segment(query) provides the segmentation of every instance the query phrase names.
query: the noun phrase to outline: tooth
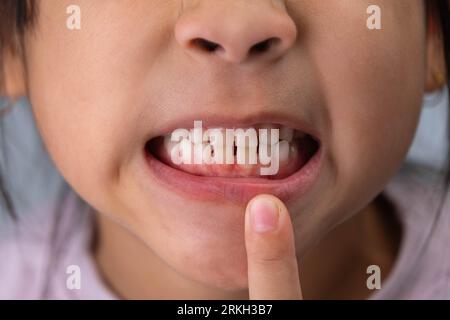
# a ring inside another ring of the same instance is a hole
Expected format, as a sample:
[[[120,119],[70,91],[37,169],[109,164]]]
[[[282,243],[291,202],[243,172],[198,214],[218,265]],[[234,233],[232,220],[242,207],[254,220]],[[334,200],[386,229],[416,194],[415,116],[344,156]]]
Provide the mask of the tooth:
[[[170,157],[172,162],[173,163],[178,165],[182,163],[182,159],[180,156],[180,147],[179,143],[171,140],[171,137],[172,136],[168,135],[164,137],[164,147],[167,153]]]
[[[280,134],[279,139],[281,140],[285,140],[289,142],[292,142],[294,133],[294,130],[288,127],[282,126],[280,130]]]
[[[206,143],[204,143],[203,146],[203,163],[206,164],[213,164],[214,160],[214,159],[212,156],[212,147],[210,144]]]
[[[294,156],[298,154],[298,148],[296,144],[290,144],[290,156]]]
[[[224,162],[221,164],[235,164],[236,160],[236,158],[234,152],[234,146],[232,145],[230,146],[224,146],[222,150],[223,150],[224,158]]]
[[[237,153],[236,155],[238,164],[243,165],[247,164],[252,165],[257,163],[257,156],[256,147],[249,148],[241,147],[237,147]],[[248,158],[248,162],[246,161]]]
[[[171,136],[170,135],[166,135],[165,137],[164,135],[164,147],[166,151],[170,154],[170,153],[172,149],[177,143],[171,140]]]
[[[288,160],[289,158],[290,145],[288,141],[284,140],[281,140],[279,143],[279,158],[280,162],[284,162]]]
[[[225,131],[225,129],[219,128],[213,128],[206,131],[205,132],[204,137],[204,141],[209,141],[212,146],[215,147],[222,147],[224,143]]]
[[[201,129],[195,128],[189,130],[189,140],[190,140],[192,144],[199,145],[201,145],[203,142],[202,138],[203,138],[201,133]]]
[[[217,164],[223,164],[225,163],[224,159],[225,151],[224,145],[225,129],[219,128],[210,128],[205,131],[203,135],[203,140],[208,142],[207,143],[210,147],[211,152],[210,153],[211,157],[211,162]],[[211,153],[215,153],[213,156]]]
[[[264,128],[259,129],[259,144],[272,145],[273,145],[279,142],[279,129],[277,128],[268,128],[262,127]],[[269,141],[269,136],[270,138],[270,143],[268,143]]]
[[[234,148],[232,144],[231,147],[226,148],[228,147],[225,145],[221,145],[217,146],[210,144],[214,153],[213,158],[215,164],[234,164],[235,162],[234,152]]]
[[[180,142],[180,146],[181,156],[183,164],[192,164],[192,144],[189,139],[184,139]]]
[[[236,155],[237,163],[238,164],[242,165],[246,164],[245,159],[246,161],[246,148],[242,147],[237,147]]]
[[[234,142],[237,147],[257,147],[258,143],[258,135],[257,131],[253,128],[249,128],[245,129],[235,129],[234,136]]]
[[[203,164],[204,159],[203,158],[203,154],[204,146],[207,144],[195,144],[193,145],[194,155],[194,164]]]
[[[257,146],[253,146],[253,147],[246,148],[248,153],[249,164],[252,165],[257,164]]]
[[[235,162],[234,149],[234,129],[226,129],[225,132],[225,143],[223,147],[223,151],[225,156],[225,164],[234,164]]]
[[[280,150],[279,149],[280,145],[281,144],[277,143],[275,144],[270,146],[270,150],[269,154],[265,154],[264,150],[263,151],[259,153],[260,163],[264,165],[266,165],[270,164],[270,167],[260,167],[260,174],[263,175],[274,175],[278,173],[280,163],[279,158],[279,154]],[[264,149],[268,146],[264,145],[262,145],[263,150]]]
[[[260,164],[265,165],[269,164],[271,160],[271,150],[272,146],[271,145],[263,144],[260,143],[258,151],[259,160]]]
[[[224,162],[224,151],[223,147],[220,147],[218,148],[213,145],[210,144],[211,150],[213,154],[212,157],[213,162],[216,164],[223,164]]]
[[[175,130],[168,136],[170,137],[172,141],[180,142],[183,139],[188,139],[190,138],[190,134],[189,130],[180,128]]]

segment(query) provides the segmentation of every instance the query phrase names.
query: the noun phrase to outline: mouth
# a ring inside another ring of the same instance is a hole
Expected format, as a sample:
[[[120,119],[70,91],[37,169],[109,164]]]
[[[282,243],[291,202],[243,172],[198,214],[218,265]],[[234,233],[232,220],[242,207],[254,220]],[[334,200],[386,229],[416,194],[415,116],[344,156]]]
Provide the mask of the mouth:
[[[318,137],[302,128],[282,123],[257,123],[241,127],[230,124],[219,126],[207,126],[202,140],[193,141],[194,132],[193,128],[185,128],[189,135],[176,144],[171,137],[171,133],[153,137],[145,143],[144,152],[146,162],[153,177],[172,190],[190,199],[220,201],[229,201],[244,206],[250,199],[258,194],[265,193],[272,194],[287,202],[294,198],[301,197],[311,188],[318,175],[321,159],[321,143]],[[240,128],[246,132],[259,132],[255,143],[241,144],[243,140],[239,143],[237,138],[228,140],[224,139],[218,144],[211,143],[208,133],[222,133],[226,136],[225,131],[232,130]],[[262,162],[263,154],[270,159],[271,165],[276,162],[276,170],[269,174],[262,174],[264,168],[268,168],[268,162]],[[260,134],[265,131],[269,133],[268,138],[262,139]],[[275,128],[277,132],[274,140],[270,134]],[[173,154],[175,154],[183,161],[174,161]],[[226,161],[217,161],[219,155]],[[202,160],[195,160],[198,155]]]

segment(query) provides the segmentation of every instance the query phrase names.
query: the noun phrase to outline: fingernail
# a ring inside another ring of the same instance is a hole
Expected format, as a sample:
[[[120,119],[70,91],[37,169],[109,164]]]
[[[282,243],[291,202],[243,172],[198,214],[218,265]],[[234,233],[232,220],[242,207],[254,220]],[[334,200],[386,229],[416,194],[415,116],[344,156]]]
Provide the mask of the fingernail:
[[[250,207],[250,223],[252,228],[255,232],[262,233],[272,231],[278,227],[279,213],[278,207],[275,202],[270,200],[266,198],[256,198],[252,203]]]

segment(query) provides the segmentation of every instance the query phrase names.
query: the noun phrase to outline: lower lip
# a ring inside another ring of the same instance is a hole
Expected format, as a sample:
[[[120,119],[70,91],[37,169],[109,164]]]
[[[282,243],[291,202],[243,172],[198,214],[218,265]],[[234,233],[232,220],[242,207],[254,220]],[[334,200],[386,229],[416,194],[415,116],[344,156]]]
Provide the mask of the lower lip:
[[[151,153],[146,152],[144,147],[145,161],[149,168],[151,176],[170,189],[181,195],[190,199],[204,201],[228,201],[240,205],[245,205],[255,196],[259,194],[271,194],[286,202],[304,197],[312,187],[318,176],[320,170],[322,154],[322,148],[320,147],[309,161],[297,172],[283,179],[276,180],[272,180],[261,178],[235,178],[199,176],[190,174],[171,167],[158,160]]]

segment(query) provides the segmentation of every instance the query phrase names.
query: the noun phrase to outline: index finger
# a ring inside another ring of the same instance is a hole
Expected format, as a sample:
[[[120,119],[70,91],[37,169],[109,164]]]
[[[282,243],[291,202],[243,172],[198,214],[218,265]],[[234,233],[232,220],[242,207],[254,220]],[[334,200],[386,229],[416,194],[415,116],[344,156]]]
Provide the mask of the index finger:
[[[270,195],[259,195],[252,199],[247,206],[245,217],[245,236],[247,255],[249,292],[250,299],[302,299],[302,296],[297,263],[292,225],[287,208],[278,198]]]

